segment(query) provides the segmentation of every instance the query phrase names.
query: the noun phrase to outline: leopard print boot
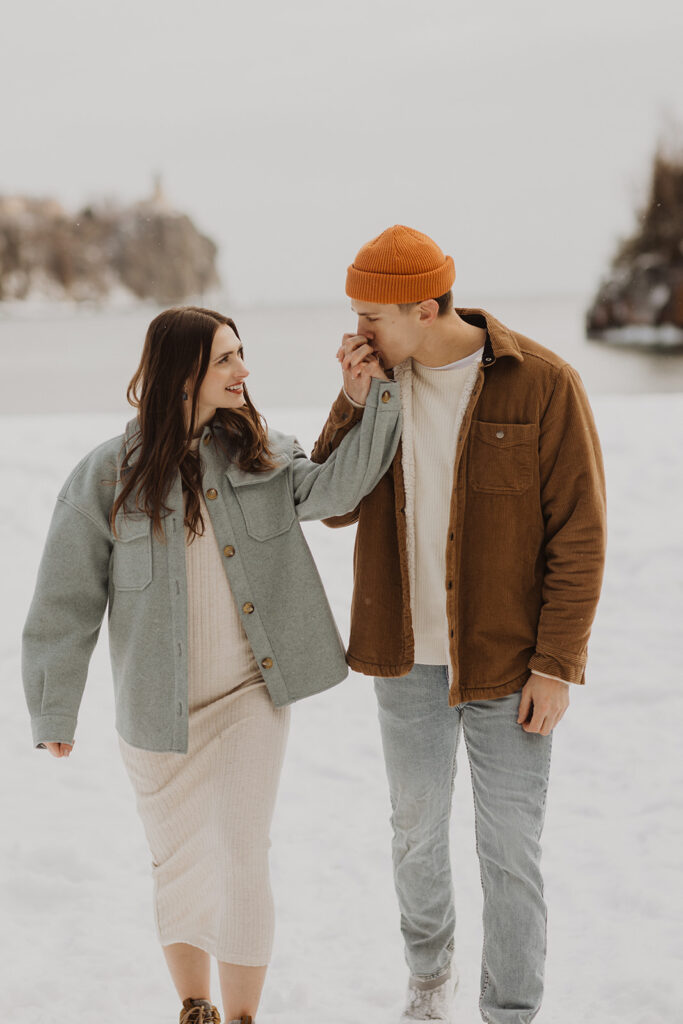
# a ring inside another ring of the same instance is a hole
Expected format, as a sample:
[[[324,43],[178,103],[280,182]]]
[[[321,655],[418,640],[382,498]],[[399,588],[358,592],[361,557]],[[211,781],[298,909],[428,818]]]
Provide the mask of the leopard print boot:
[[[183,1001],[183,1007],[180,1013],[179,1024],[220,1024],[221,1020],[220,1014],[217,1008],[211,1004],[209,1000],[188,998]]]

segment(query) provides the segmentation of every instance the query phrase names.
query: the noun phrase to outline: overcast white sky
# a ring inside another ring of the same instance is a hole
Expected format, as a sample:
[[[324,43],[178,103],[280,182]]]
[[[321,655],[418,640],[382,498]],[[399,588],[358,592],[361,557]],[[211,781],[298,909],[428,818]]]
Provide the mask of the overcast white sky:
[[[561,5],[539,0],[375,0],[252,2],[145,0],[32,2],[12,0],[4,5],[0,65],[3,102],[0,162],[0,193],[54,194],[71,208],[104,194],[137,200],[149,191],[153,171],[162,171],[167,195],[219,243],[221,272],[236,305],[342,302],[346,267],[361,244],[395,222],[405,223],[431,234],[457,263],[457,301],[465,305],[472,296],[591,290],[612,254],[615,238],[633,226],[634,208],[645,195],[651,152],[668,118],[677,118],[683,134],[683,4],[678,0],[575,0]]]

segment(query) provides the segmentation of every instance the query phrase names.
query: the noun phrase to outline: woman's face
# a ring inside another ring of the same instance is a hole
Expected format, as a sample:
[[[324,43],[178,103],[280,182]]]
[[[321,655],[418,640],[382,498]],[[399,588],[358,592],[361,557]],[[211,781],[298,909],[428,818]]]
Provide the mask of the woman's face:
[[[243,349],[240,341],[230,326],[223,324],[218,327],[214,335],[208,368],[199,390],[198,401],[199,419],[203,420],[206,414],[219,408],[232,409],[246,405],[244,394],[243,383],[249,373],[242,359]]]

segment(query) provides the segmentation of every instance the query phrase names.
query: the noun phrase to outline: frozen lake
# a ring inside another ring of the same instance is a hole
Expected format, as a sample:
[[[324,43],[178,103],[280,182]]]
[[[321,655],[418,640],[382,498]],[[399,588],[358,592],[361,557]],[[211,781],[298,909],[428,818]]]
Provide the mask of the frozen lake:
[[[4,380],[12,383],[4,389],[2,411],[6,413],[67,412],[122,412],[127,420],[131,412],[125,401],[125,389],[137,365],[147,325],[160,309],[150,305],[123,311],[74,310],[64,306],[11,308],[0,304],[0,356]],[[258,408],[327,406],[338,392],[340,379],[335,354],[343,333],[355,331],[355,319],[345,302],[335,307],[253,309],[235,310],[228,302],[216,300],[218,309],[234,318],[245,345],[246,360],[251,372],[249,391]],[[581,374],[589,395],[683,392],[683,354],[658,354],[617,349],[586,340],[583,329],[584,297],[494,300],[480,295],[467,302],[487,309],[505,323],[565,357]]]
[[[591,641],[587,687],[573,687],[571,708],[554,734],[551,790],[543,846],[549,914],[549,955],[546,998],[538,1024],[648,1024],[677,1021],[683,997],[679,955],[683,909],[680,876],[682,767],[680,758],[682,614],[683,395],[602,395],[593,402],[606,462],[610,532],[604,589]],[[114,734],[112,689],[104,628],[91,665],[73,756],[59,761],[33,749],[20,678],[20,634],[56,493],[68,472],[85,451],[122,428],[117,414],[2,416],[0,557],[2,564],[0,673],[5,700],[0,754],[5,828],[0,836],[0,901],[10,926],[3,931],[4,1000],[15,1024],[50,1024],[62,1019],[111,1023],[141,1019],[156,1024],[177,1020],[178,1006],[152,927],[150,859]],[[371,679],[352,673],[344,684],[296,706],[272,835],[272,866],[277,915],[276,941],[258,1024],[396,1024],[406,979],[391,877],[389,804]],[[477,1024],[481,899],[467,763],[461,747],[451,832],[458,914],[456,953],[462,979],[457,1009],[460,1024]],[[305,529],[343,635],[348,630],[354,529],[331,530],[312,522]],[[277,428],[297,433],[306,448],[315,440],[325,408],[266,408]]]

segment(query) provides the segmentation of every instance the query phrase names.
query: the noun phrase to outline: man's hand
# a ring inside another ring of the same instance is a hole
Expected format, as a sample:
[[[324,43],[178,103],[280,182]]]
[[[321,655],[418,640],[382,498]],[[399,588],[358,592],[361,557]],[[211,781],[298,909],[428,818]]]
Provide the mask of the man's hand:
[[[373,376],[385,380],[389,379],[385,373],[374,350],[365,336],[344,334],[341,345],[337,353],[337,357],[342,366],[344,382],[344,389],[351,399],[359,404],[365,404]]]
[[[523,689],[517,721],[526,732],[548,735],[559,722],[569,705],[569,684],[532,673]]]

